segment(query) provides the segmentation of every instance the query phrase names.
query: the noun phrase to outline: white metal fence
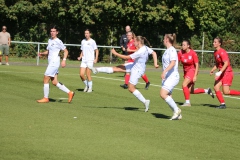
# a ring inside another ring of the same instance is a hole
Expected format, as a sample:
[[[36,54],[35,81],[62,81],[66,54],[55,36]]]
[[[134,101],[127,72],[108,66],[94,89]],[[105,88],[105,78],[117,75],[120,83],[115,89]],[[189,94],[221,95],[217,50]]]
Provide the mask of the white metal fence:
[[[29,42],[15,41],[11,41],[11,43],[18,44],[33,44],[37,45],[37,51],[35,52],[40,52],[40,45],[44,44],[47,45],[47,43],[39,42]],[[203,47],[202,50],[195,50],[195,52],[200,53],[201,53],[201,64],[203,64],[204,54],[207,53],[212,53],[215,51],[203,50]],[[110,48],[108,49],[115,48],[121,48],[118,46],[110,46],[98,45],[98,48]],[[72,46],[79,47],[82,45],[78,44],[63,44],[66,46]],[[158,51],[163,51],[167,49],[163,48],[152,48],[153,50]],[[233,54],[240,54],[240,52],[234,52],[228,51],[228,53]],[[39,65],[39,56],[37,56],[37,65]],[[110,52],[110,59],[112,59],[112,55]],[[110,62],[111,64],[111,61]]]

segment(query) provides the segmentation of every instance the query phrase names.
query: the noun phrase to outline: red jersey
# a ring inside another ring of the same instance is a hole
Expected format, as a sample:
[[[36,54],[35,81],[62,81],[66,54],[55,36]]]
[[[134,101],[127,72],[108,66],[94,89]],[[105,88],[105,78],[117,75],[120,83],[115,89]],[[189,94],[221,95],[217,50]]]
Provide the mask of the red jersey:
[[[220,48],[220,49],[215,51],[214,54],[215,59],[216,63],[216,67],[220,70],[223,66],[225,61],[228,61],[228,65],[225,71],[227,72],[231,72],[232,70],[232,66],[231,68],[230,61],[228,55],[228,54],[224,49]]]
[[[195,51],[191,49],[190,50],[187,54],[185,51],[181,50],[178,53],[178,60],[183,64],[183,68],[185,72],[189,71],[190,70],[195,70],[196,68],[195,63],[198,63],[199,62],[198,57]]]
[[[136,50],[136,48],[134,44],[134,40],[132,40],[128,42],[127,47],[128,49],[132,50]],[[132,59],[130,59],[126,62],[134,62],[134,60]],[[135,52],[128,52],[128,56],[129,55],[133,53]]]

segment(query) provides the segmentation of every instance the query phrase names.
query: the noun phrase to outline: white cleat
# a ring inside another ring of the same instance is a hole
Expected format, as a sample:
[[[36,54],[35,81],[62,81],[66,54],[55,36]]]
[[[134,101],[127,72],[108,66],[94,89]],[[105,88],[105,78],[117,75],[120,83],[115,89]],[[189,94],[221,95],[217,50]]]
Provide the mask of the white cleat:
[[[88,86],[86,86],[83,91],[83,92],[87,92],[88,90]]]
[[[178,112],[174,112],[173,115],[170,120],[179,120],[181,118],[182,120],[181,109],[178,109]]]
[[[93,68],[89,68],[92,70],[93,74],[97,74],[98,72],[96,68],[92,67]]]
[[[150,103],[150,100],[146,100],[145,103],[145,112],[148,112]]]
[[[88,88],[87,93],[91,93],[92,92],[92,88]]]
[[[1,65],[2,65],[1,61],[0,64]]]
[[[191,107],[191,104],[189,103],[184,103],[184,104],[180,106],[184,107]]]
[[[7,66],[9,66],[9,63],[6,63]]]

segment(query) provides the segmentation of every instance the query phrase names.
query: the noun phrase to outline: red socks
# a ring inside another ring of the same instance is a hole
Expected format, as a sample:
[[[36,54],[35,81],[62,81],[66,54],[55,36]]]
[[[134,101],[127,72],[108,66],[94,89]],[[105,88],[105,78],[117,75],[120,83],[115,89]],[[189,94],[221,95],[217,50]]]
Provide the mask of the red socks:
[[[142,78],[145,82],[146,83],[150,82],[149,81],[145,73],[142,77]]]
[[[185,100],[189,100],[190,98],[190,92],[188,88],[189,87],[183,87],[182,90],[183,88],[184,97],[185,95]]]
[[[130,78],[130,74],[126,74],[125,77],[125,84],[128,84]]]
[[[215,91],[216,95],[218,99],[221,104],[226,102],[224,100],[223,97],[223,96],[221,92],[222,91]]]
[[[194,94],[206,93],[205,92],[205,90],[201,88],[197,88],[194,90]]]
[[[228,94],[233,95],[240,95],[240,91],[234,90],[230,90],[230,93]]]

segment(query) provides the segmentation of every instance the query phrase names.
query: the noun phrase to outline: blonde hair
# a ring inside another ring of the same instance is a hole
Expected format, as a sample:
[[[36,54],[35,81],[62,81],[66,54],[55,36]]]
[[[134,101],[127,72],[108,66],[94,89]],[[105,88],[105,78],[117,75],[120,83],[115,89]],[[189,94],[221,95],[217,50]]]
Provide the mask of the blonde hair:
[[[130,33],[132,34],[132,38],[135,39],[136,37],[136,36],[132,31],[128,31],[127,34]]]
[[[165,34],[165,36],[173,46],[174,45],[176,44],[176,34],[174,33],[172,34]]]
[[[136,40],[142,44],[144,44],[144,40],[148,43],[149,47],[152,47],[149,42],[145,37],[140,36],[136,36]]]

